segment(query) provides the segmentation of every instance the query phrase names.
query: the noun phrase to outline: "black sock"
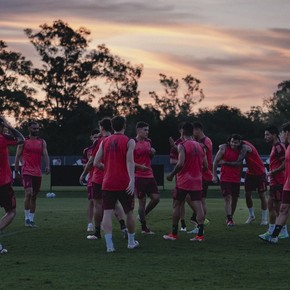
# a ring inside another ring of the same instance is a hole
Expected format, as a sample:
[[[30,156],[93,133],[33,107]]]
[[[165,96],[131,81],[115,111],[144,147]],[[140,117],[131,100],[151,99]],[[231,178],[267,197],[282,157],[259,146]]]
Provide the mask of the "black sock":
[[[147,228],[146,221],[144,220],[145,221],[140,221],[142,230],[146,230]]]
[[[181,226],[182,228],[186,228],[186,224],[184,219],[181,219]]]
[[[232,221],[232,215],[227,215],[227,219],[228,221]]]
[[[198,236],[203,236],[204,224],[198,224]]]
[[[101,237],[101,226],[96,226],[95,229],[95,234],[97,237]]]
[[[196,214],[197,213],[193,212],[191,218],[192,221],[196,221]]]
[[[177,235],[178,231],[178,225],[172,225],[172,233],[173,235]]]
[[[121,230],[125,229],[126,227],[125,222],[122,218],[121,220],[119,220]]]
[[[278,235],[279,235],[281,231],[283,226],[281,225],[276,225],[274,230],[271,236],[272,237],[278,237]]]

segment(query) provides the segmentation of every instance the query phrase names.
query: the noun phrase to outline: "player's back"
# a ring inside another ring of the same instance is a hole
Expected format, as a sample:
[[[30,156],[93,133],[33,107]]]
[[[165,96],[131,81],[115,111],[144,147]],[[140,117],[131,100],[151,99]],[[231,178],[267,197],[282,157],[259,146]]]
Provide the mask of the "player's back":
[[[208,168],[207,169],[203,171],[203,179],[207,181],[211,181],[213,176],[212,173],[213,166],[212,149],[212,142],[210,138],[206,136],[199,141],[204,146],[206,151],[206,155],[208,166]]]
[[[146,139],[141,141],[136,140],[135,138],[136,146],[135,144],[134,155],[134,161],[135,163],[144,165],[149,168],[151,169],[149,170],[143,170],[136,168],[135,172],[135,176],[138,177],[152,178],[153,176],[153,172],[151,168],[151,141],[150,139]]]
[[[126,159],[127,153],[127,146],[129,141],[128,137],[122,134],[117,134],[112,135],[108,137],[103,141],[104,169],[104,177],[102,187],[103,190],[114,191],[121,191],[126,189],[129,183],[129,175],[128,175]]]
[[[289,144],[286,150],[285,159],[285,181],[284,185],[283,190],[288,191],[290,191],[290,146]]]
[[[245,158],[247,165],[248,168],[247,172],[248,174],[257,175],[261,175],[265,173],[265,167],[263,162],[257,150],[254,145],[247,141],[243,140],[243,144],[245,144],[249,146],[251,148],[251,152],[247,153]]]

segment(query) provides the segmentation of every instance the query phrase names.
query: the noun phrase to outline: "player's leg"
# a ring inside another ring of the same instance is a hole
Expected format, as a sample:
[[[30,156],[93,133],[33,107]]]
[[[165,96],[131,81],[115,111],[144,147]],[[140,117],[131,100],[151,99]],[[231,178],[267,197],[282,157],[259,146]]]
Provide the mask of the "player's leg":
[[[30,210],[31,200],[33,193],[33,188],[31,187],[29,187],[24,189],[25,194],[24,203],[25,219],[25,225],[26,227],[30,227]]]
[[[245,192],[245,197],[246,203],[249,213],[248,219],[246,220],[245,224],[249,224],[255,221],[255,216],[253,204],[252,195],[252,191],[256,189],[253,183],[255,181],[254,176],[246,173],[245,178],[244,188]]]
[[[261,215],[262,213],[261,221],[261,225],[268,225],[268,219],[267,214],[268,216],[267,204],[267,200],[265,194],[265,192],[258,192],[261,203]]]
[[[36,176],[32,176],[31,178],[32,182],[32,194],[30,198],[30,211],[29,215],[30,225],[31,227],[35,227],[36,226],[34,220],[35,216],[36,206],[37,194],[39,193],[41,185],[41,177]]]
[[[160,194],[158,193],[153,193],[149,194],[149,196],[150,200],[146,206],[145,211],[145,216],[147,216],[156,206],[160,201]]]
[[[126,216],[124,212],[123,208],[120,203],[118,200],[115,206],[115,212],[114,210],[115,216],[119,222],[121,231],[122,231],[124,239],[128,237],[128,232],[125,221]]]
[[[92,197],[93,195],[93,186],[91,185],[92,186],[87,186],[88,199],[87,212],[87,232],[93,232],[94,230],[94,226],[93,222],[94,218],[94,202]]]
[[[180,231],[185,232],[187,231],[186,227],[185,218],[185,203],[183,203],[182,205],[181,203],[180,210],[180,216],[181,226]]]

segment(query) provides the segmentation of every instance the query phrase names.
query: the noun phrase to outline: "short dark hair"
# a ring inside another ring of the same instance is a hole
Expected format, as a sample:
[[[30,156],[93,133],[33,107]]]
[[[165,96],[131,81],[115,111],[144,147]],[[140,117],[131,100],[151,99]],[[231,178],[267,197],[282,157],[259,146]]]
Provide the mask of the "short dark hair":
[[[104,127],[102,128],[106,131],[112,131],[111,120],[110,118],[104,118],[99,122],[99,126]]]
[[[28,127],[29,127],[33,125],[37,125],[39,124],[35,121],[29,121],[28,123]]]
[[[136,127],[136,129],[139,128],[149,127],[149,124],[145,122],[141,121],[139,122],[137,122]]]
[[[91,131],[91,136],[96,135],[94,134],[99,134],[99,129],[96,128]]]
[[[203,130],[203,125],[199,122],[197,121],[193,123],[193,128],[195,129],[199,129]]]
[[[282,125],[282,129],[285,133],[286,131],[290,132],[290,122],[286,122],[288,123],[285,123]]]
[[[184,123],[182,127],[183,133],[185,136],[192,136],[193,134],[193,127],[192,123],[188,122]]]
[[[111,124],[114,131],[118,132],[125,128],[126,121],[125,117],[121,116],[116,116],[111,119]]]
[[[0,117],[0,125],[3,125],[4,123],[4,119]]]
[[[270,125],[271,126],[267,126],[265,129],[265,131],[271,132],[269,133],[273,135],[274,133],[278,138],[279,134],[279,130],[276,126]]]
[[[227,140],[228,144],[231,140],[231,139],[235,140],[242,141],[242,139],[241,135],[235,133],[231,135],[230,135],[228,139]]]

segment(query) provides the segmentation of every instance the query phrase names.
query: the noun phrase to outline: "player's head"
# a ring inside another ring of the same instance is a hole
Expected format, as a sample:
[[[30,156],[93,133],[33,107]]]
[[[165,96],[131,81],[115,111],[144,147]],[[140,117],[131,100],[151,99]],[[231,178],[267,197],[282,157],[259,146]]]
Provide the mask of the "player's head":
[[[137,136],[145,139],[146,138],[148,137],[149,131],[149,124],[145,122],[141,121],[139,122],[137,122],[136,127]]]
[[[125,130],[126,122],[126,121],[125,117],[121,116],[116,116],[112,118],[111,123],[112,127],[115,132],[119,132],[123,130]]]
[[[28,124],[28,130],[30,135],[33,136],[38,136],[39,134],[40,127],[39,124],[35,121],[30,121]]]
[[[199,138],[200,136],[203,132],[203,125],[199,122],[197,121],[193,123],[193,135],[195,138]]]
[[[269,126],[265,128],[264,137],[265,141],[268,143],[272,143],[279,138],[279,129],[275,126]]]
[[[193,125],[189,122],[185,122],[182,127],[182,135],[184,136],[191,137],[193,134]]]
[[[290,122],[288,122],[282,125],[282,131],[284,132],[285,136],[285,141],[288,145],[290,142]]]
[[[99,135],[99,131],[96,127],[96,129],[93,129],[91,132],[90,139],[93,143],[94,142],[98,139]]]
[[[238,134],[232,134],[228,139],[227,141],[231,148],[235,150],[240,149],[242,144],[242,137]]]
[[[103,118],[99,123],[100,130],[102,131],[111,132],[112,130],[111,119],[109,118]]]

